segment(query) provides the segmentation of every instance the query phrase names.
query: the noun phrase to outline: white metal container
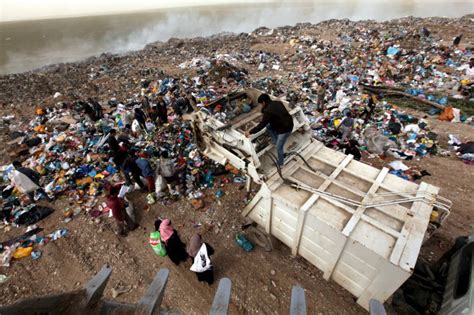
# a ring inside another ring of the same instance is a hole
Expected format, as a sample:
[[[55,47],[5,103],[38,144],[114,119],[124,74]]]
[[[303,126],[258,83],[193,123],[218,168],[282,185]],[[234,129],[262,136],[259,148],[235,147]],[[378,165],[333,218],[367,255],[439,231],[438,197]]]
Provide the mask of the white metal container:
[[[272,144],[257,143],[265,129],[247,139],[244,132],[258,124],[261,115],[259,107],[225,124],[217,120],[204,109],[191,116],[198,132],[198,142],[207,156],[223,164],[231,163],[261,186],[260,190],[244,210],[243,215],[249,217],[282,242],[291,248],[294,255],[300,255],[323,271],[325,280],[332,279],[357,297],[358,303],[367,309],[371,298],[384,302],[400,287],[411,274],[417,260],[439,189],[425,183],[418,185],[390,174],[386,168],[380,170],[352,159],[352,157],[328,148],[314,139],[308,121],[300,107],[290,108],[288,102],[284,102],[293,118],[294,129],[285,146],[286,152],[294,153],[288,156],[280,174],[274,164],[275,148]],[[228,99],[244,94],[255,104],[261,91],[249,89],[227,96]],[[218,103],[227,103],[223,97]]]
[[[439,188],[423,183],[419,185],[389,174],[386,168],[380,170],[352,159],[352,156],[348,156],[325,147],[321,142],[313,141],[302,153],[309,166],[297,159],[292,159],[283,169],[281,176],[276,172],[262,185],[260,191],[242,213],[265,228],[268,233],[273,235],[292,249],[293,254],[299,254],[323,271],[325,280],[332,279],[357,297],[357,302],[367,310],[370,298],[385,302],[405,281],[411,274],[416,262]],[[304,188],[297,190],[282,179],[282,177]],[[399,203],[393,201],[406,198],[416,201]],[[316,189],[313,194],[311,188]]]

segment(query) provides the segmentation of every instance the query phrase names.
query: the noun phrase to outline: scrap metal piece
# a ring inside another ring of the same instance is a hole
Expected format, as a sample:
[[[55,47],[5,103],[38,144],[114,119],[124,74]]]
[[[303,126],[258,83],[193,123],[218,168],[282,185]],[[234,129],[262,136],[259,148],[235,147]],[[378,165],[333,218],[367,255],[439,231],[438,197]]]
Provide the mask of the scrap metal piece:
[[[226,315],[228,312],[231,290],[231,280],[227,278],[222,278],[219,283],[219,285],[212,304],[211,309],[209,315]]]
[[[304,289],[301,287],[297,286],[293,286],[291,295],[290,314],[291,315],[306,315],[307,313],[305,297]]]

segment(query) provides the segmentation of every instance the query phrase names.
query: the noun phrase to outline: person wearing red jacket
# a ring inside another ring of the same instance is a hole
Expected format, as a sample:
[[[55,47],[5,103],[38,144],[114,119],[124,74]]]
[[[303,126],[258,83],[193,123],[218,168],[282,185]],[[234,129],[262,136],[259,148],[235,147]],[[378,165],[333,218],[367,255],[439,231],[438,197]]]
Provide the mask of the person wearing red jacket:
[[[117,225],[117,234],[122,235],[120,236],[126,235],[127,229],[130,231],[134,230],[138,226],[133,220],[127,213],[125,200],[118,196],[120,190],[120,186],[113,186],[109,188],[109,193],[106,199],[107,208],[108,207],[112,210],[112,215],[116,221]]]

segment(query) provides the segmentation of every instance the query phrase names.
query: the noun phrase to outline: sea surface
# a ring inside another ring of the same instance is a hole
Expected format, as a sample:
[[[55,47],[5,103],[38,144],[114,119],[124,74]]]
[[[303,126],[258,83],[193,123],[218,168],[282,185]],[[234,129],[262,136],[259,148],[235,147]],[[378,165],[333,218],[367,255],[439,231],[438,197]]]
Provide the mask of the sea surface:
[[[218,6],[209,6],[155,10],[146,12],[58,19],[49,19],[0,23],[0,74],[5,74],[29,71],[51,64],[77,61],[106,52],[119,53],[141,49],[148,43],[167,40],[174,37],[185,38],[200,36],[208,36],[224,32],[249,32],[261,26],[274,27],[306,22],[316,23],[324,20],[336,18],[348,18],[354,20],[374,19],[378,21],[409,16],[427,17],[432,16],[461,17],[466,14],[474,13],[474,1],[434,1],[429,4],[415,1],[375,2],[350,0],[346,1],[318,3],[312,2],[291,2]]]

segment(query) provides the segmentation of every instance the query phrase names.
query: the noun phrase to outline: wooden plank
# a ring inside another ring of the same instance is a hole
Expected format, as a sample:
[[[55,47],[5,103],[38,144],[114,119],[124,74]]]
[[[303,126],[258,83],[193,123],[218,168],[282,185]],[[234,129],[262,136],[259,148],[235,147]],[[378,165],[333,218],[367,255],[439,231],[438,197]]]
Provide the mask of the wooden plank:
[[[405,222],[400,233],[400,237],[397,239],[396,243],[393,248],[392,252],[390,256],[390,262],[396,265],[398,265],[399,262],[404,248],[407,242],[410,231],[413,227],[412,223],[410,222],[406,222],[405,220]]]
[[[299,245],[301,241],[301,238],[308,209],[319,199],[320,195],[316,194],[312,194],[308,199],[300,208],[298,212],[297,226],[296,227],[295,234],[293,238],[292,254],[297,255]],[[354,156],[348,155],[337,167],[325,181],[320,185],[318,189],[323,191],[328,188],[333,181],[352,160]]]
[[[95,305],[102,297],[104,291],[110,277],[112,269],[109,265],[104,265],[100,271],[94,276],[94,278],[89,281],[84,288],[85,294],[82,303],[81,307],[87,307]]]
[[[296,257],[301,239],[303,228],[306,220],[307,214],[307,210],[308,204],[312,204],[308,206],[310,207],[317,199],[317,195],[312,195],[305,203],[300,209],[298,213],[297,223],[295,231],[295,235],[293,238],[292,255]]]

